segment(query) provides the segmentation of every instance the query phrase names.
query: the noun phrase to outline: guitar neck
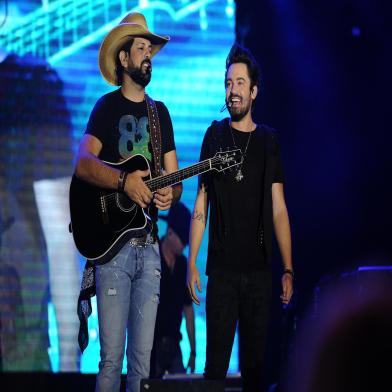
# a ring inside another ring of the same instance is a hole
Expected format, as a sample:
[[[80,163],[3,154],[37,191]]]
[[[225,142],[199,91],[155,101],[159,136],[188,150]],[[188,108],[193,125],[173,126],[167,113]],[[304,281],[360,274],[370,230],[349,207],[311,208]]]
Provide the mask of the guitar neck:
[[[157,177],[146,181],[146,184],[152,192],[154,192],[162,188],[174,185],[186,179],[203,173],[208,171],[212,169],[212,160],[215,158],[211,158],[192,165],[188,167],[169,174]]]

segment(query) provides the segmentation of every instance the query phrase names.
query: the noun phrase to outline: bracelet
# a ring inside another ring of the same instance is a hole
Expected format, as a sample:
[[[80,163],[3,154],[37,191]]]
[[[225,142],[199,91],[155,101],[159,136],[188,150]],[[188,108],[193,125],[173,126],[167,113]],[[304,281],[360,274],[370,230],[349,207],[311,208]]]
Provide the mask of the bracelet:
[[[283,275],[287,274],[291,275],[292,278],[294,278],[294,274],[293,270],[286,268],[285,270],[284,268]]]
[[[117,191],[121,193],[124,192],[125,185],[128,172],[124,171],[122,171],[119,176],[118,183]]]
[[[192,356],[196,357],[196,351],[195,350],[191,350],[190,352],[190,356]]]

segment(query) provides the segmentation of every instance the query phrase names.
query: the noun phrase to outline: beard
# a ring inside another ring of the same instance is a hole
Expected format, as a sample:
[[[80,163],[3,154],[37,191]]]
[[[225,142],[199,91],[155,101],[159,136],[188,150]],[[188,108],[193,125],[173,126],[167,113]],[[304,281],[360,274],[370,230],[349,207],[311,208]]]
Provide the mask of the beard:
[[[146,87],[149,83],[150,82],[152,73],[151,72],[151,63],[149,60],[145,60],[141,63],[140,67],[136,67],[132,64],[129,65],[127,69],[123,70],[130,76],[133,81],[143,87]],[[142,68],[145,63],[149,64],[149,67],[146,68],[144,72]]]
[[[232,106],[227,108],[230,114],[230,116],[232,121],[237,122],[244,118],[249,112],[251,108],[251,100],[243,107],[234,107]]]

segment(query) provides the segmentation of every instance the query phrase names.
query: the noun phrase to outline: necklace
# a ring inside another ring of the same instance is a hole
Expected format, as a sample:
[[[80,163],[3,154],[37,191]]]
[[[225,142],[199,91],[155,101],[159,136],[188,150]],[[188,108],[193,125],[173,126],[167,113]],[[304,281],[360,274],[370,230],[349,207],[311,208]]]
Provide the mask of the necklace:
[[[254,131],[250,131],[249,134],[247,142],[245,148],[245,150],[243,151],[236,145],[235,141],[231,124],[231,121],[230,124],[230,129],[234,147],[240,149],[243,155],[243,159],[239,166],[238,167],[237,174],[236,172],[235,179],[238,183],[239,182],[243,180],[244,176],[242,172],[242,166],[246,156],[247,151],[249,144],[250,139],[253,132]]]

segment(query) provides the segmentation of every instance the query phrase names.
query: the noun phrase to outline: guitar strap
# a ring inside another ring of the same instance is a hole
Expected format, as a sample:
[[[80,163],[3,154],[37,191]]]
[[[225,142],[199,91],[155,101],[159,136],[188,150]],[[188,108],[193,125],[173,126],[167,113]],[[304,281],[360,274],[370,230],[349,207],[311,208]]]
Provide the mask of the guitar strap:
[[[146,100],[148,116],[150,133],[150,138],[152,147],[154,166],[152,176],[156,177],[160,175],[162,166],[161,165],[161,134],[160,125],[157,108],[154,100],[146,94],[145,95]]]

